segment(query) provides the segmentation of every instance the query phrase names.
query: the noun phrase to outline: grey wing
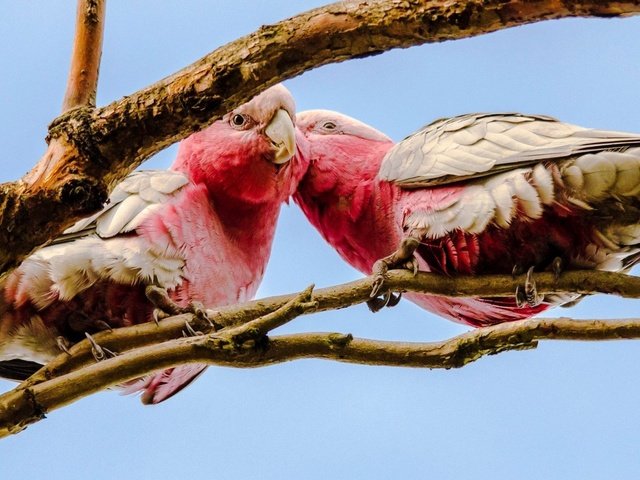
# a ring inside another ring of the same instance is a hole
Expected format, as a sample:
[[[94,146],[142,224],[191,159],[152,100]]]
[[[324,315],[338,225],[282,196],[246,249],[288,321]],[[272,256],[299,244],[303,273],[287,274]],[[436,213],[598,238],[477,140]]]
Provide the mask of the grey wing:
[[[435,121],[400,142],[388,152],[381,166],[379,177],[406,188],[425,187],[452,183],[485,176],[532,165],[544,161],[553,161],[590,153],[605,151],[623,151],[631,147],[640,146],[640,136],[628,133],[589,129],[561,122],[551,117],[510,113],[493,114],[470,114]]]
[[[135,230],[148,215],[165,203],[167,199],[178,191],[189,182],[188,178],[182,173],[164,170],[135,171],[117,185],[111,194],[107,203],[102,210],[91,216],[81,220],[63,232],[63,234],[52,242],[53,245],[72,241],[86,236],[95,233],[102,238],[108,238]]]

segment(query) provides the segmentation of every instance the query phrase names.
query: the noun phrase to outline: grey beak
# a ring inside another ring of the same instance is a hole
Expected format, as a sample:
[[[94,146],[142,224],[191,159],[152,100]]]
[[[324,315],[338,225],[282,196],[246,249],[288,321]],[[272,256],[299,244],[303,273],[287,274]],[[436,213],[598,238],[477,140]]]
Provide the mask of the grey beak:
[[[275,156],[273,162],[277,164],[284,164],[292,158],[295,152],[295,128],[292,120],[287,111],[281,109],[276,112],[271,121],[265,130],[265,134],[270,138],[275,151]]]

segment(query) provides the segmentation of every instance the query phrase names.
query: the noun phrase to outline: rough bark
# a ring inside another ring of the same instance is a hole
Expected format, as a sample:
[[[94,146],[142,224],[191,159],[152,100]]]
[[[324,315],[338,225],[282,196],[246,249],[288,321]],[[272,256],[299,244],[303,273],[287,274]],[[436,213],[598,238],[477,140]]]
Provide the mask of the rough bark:
[[[640,318],[613,321],[558,319],[536,319],[477,329],[447,341],[424,343],[390,342],[353,338],[350,334],[334,333],[301,334],[267,337],[270,331],[304,314],[347,307],[368,300],[373,279],[366,279],[314,291],[310,287],[298,294],[274,297],[207,311],[208,320],[185,314],[163,320],[159,325],[149,323],[94,335],[98,344],[118,353],[117,357],[95,364],[88,341],[81,342],[57,358],[15,389],[0,396],[0,436],[16,433],[29,424],[44,418],[45,413],[68,404],[84,396],[153,371],[189,362],[207,363],[242,368],[264,366],[302,358],[321,358],[359,364],[435,368],[458,368],[486,355],[499,353],[503,351],[535,348],[539,339],[600,340],[640,338]],[[434,274],[420,273],[415,276],[405,271],[391,271],[386,286],[399,291],[420,291],[440,295],[510,295],[523,279],[503,276],[447,278]],[[597,292],[611,293],[632,298],[640,298],[640,278],[607,272],[566,272],[558,281],[552,274],[543,273],[536,276],[539,292],[550,293],[568,291],[586,294]],[[187,321],[198,336],[182,339]]]
[[[320,65],[379,53],[391,49],[472,36],[526,23],[570,16],[620,16],[640,12],[640,1],[519,0],[380,0],[367,2],[339,2],[269,26],[218,49],[192,65],[166,79],[98,110],[91,105],[95,81],[72,73],[64,106],[70,109],[49,126],[49,148],[39,163],[19,182],[0,185],[0,273],[9,270],[34,248],[54,237],[74,221],[101,208],[112,185],[155,152],[201,128],[270,85]],[[308,312],[340,308],[362,302],[369,297],[371,278],[341,286],[290,296],[282,296],[208,312],[219,330],[214,332],[207,322],[186,314],[168,319],[159,325],[147,324],[95,336],[101,345],[120,352],[119,356],[94,364],[86,341],[72,348],[72,356],[61,355],[28,381],[0,397],[0,437],[17,432],[43,418],[46,413],[106,387],[161,369],[187,362],[207,363],[237,367],[263,366],[301,358],[322,358],[352,363],[437,368],[458,368],[483,356],[508,350],[535,348],[539,339],[590,340],[640,338],[640,319],[606,321],[532,320],[479,329],[443,342],[423,343],[386,342],[353,338],[350,334],[326,333],[266,336],[272,329]],[[446,278],[425,274],[412,277],[405,272],[391,272],[387,285],[394,290],[426,291],[438,295],[512,295],[517,282],[507,277]],[[606,292],[634,298],[640,296],[640,281],[632,277],[601,272],[568,272],[557,283],[549,273],[536,276],[539,292],[570,291],[580,293]],[[78,52],[73,57],[97,74],[100,47],[95,36],[83,39],[88,56]],[[204,335],[180,339],[187,320]],[[80,5],[95,6],[100,0],[80,0]],[[79,10],[79,18],[86,19],[91,10]]]
[[[174,340],[133,350],[112,358],[26,388],[19,388],[0,396],[0,437],[19,432],[31,424],[44,418],[45,414],[105,388],[132,379],[149,372],[151,366],[155,369],[162,369],[188,362],[205,363],[239,368],[260,367],[303,358],[317,358],[368,365],[428,368],[459,368],[484,356],[511,350],[522,350],[536,348],[538,340],[615,340],[640,338],[640,319],[602,320],[575,320],[563,318],[559,319],[533,319],[477,329],[445,341],[424,343],[392,342],[353,338],[350,334],[332,333],[313,333],[276,336],[271,338],[252,334],[251,327],[243,326],[212,334]]]
[[[407,271],[395,270],[389,272],[385,286],[395,291],[412,291],[444,296],[509,296],[514,294],[517,285],[522,284],[524,277],[514,279],[510,276],[459,277],[455,278],[421,272],[414,276]],[[640,278],[611,272],[571,271],[564,274],[556,281],[552,273],[535,274],[538,293],[574,292],[585,294],[602,293],[613,294],[626,298],[640,298]],[[181,337],[185,328],[185,322],[189,321],[193,328],[204,333],[211,333],[214,329],[208,322],[188,315],[179,315],[162,320],[159,325],[147,323],[96,334],[94,338],[101,345],[112,351],[119,352],[150,345]],[[268,316],[296,298],[295,293],[256,300],[241,304],[207,310],[208,317],[218,329],[238,326],[258,318]],[[365,278],[360,280],[315,290],[313,296],[316,308],[305,310],[302,314],[346,308],[367,301],[371,290],[371,279]],[[89,343],[85,341],[74,345],[70,350],[71,355],[61,354],[22,384],[21,387],[33,385],[94,363]]]
[[[210,123],[223,114],[273,84],[324,64],[380,53],[389,49],[467,37],[536,21],[577,16],[611,17],[640,13],[640,1],[512,0],[379,0],[338,2],[262,28],[217,50],[177,73],[149,87],[99,109],[84,107],[71,110],[54,121],[49,128],[49,148],[38,164],[21,181],[0,185],[0,273],[10,269],[34,249],[58,235],[76,220],[96,211],[101,207],[113,185],[152,154]]]

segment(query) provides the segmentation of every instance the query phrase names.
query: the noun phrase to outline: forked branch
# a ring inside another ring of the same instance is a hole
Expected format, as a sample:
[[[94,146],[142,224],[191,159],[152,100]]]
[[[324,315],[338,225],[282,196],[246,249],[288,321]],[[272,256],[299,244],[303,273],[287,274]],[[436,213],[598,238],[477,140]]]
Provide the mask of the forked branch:
[[[321,358],[359,364],[435,368],[461,367],[483,356],[509,350],[534,348],[540,339],[599,340],[640,338],[640,319],[610,320],[537,319],[478,329],[442,342],[420,343],[390,342],[353,338],[350,334],[334,333],[297,334],[268,337],[269,332],[303,314],[346,307],[367,301],[372,284],[371,278],[313,291],[311,287],[298,294],[274,297],[208,311],[209,318],[223,329],[214,332],[207,321],[190,314],[185,314],[163,320],[159,326],[149,323],[94,335],[98,343],[119,353],[117,357],[95,364],[86,341],[71,348],[71,355],[62,354],[14,390],[0,396],[0,436],[15,432],[41,418],[43,414],[107,387],[144,375],[152,371],[191,362],[248,368],[269,365],[302,358]],[[438,295],[511,295],[522,280],[504,276],[446,278],[435,274],[420,273],[415,277],[407,271],[391,271],[386,286],[398,291],[418,291]],[[640,278],[607,272],[576,271],[565,273],[557,282],[552,274],[542,273],[535,277],[539,291],[546,293],[569,291],[584,294],[603,292],[634,298],[640,298]],[[181,338],[186,321],[204,334],[195,337]]]

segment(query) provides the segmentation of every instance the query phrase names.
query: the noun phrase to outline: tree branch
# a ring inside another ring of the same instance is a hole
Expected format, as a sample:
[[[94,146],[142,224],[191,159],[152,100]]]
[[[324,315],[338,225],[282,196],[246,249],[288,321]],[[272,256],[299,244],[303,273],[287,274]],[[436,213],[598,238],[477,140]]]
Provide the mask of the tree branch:
[[[541,0],[534,2],[523,0],[407,0],[402,2],[387,0],[364,2],[354,0],[332,4],[262,28],[254,33],[218,49],[192,65],[157,83],[100,109],[80,108],[71,111],[55,120],[49,130],[50,147],[37,166],[19,182],[0,185],[0,273],[12,268],[35,248],[58,235],[75,221],[98,210],[106,200],[110,188],[149,156],[201,128],[271,85],[321,65],[379,53],[395,48],[467,37],[540,20],[580,16],[620,16],[640,12],[640,1],[566,0]]]
[[[249,324],[253,326],[260,325],[251,322],[261,319],[262,326],[259,330],[263,335],[276,327],[269,316],[289,303],[291,311],[281,310],[278,315],[288,312],[286,317],[276,316],[287,321],[296,316],[289,313],[303,314],[344,308],[364,302],[369,299],[372,283],[370,277],[339,285],[315,290],[312,299],[315,307],[308,308],[307,302],[311,300],[309,288],[300,294],[277,296],[225,307],[207,310],[208,317],[217,325],[228,328]],[[507,275],[496,275],[477,277],[447,277],[436,274],[421,272],[414,276],[409,271],[395,270],[389,272],[385,285],[394,291],[411,291],[443,296],[513,296],[516,286],[523,283],[524,275],[515,279]],[[627,298],[640,298],[640,278],[617,273],[593,271],[567,271],[556,281],[552,273],[542,273],[534,275],[539,293],[573,292],[584,294],[603,293],[614,294]],[[197,330],[208,334],[214,330],[208,322],[189,314],[184,314],[163,319],[159,325],[148,323],[117,329],[111,332],[101,332],[93,336],[98,343],[112,351],[123,352],[181,337],[187,321]],[[89,342],[83,341],[70,348],[70,355],[63,353],[50,362],[18,387],[25,388],[92,364],[94,360]],[[299,310],[301,304],[305,307]]]
[[[259,343],[252,340],[239,343],[230,331],[174,340],[133,350],[118,356],[27,388],[19,388],[0,396],[0,437],[19,432],[30,424],[42,419],[45,414],[112,385],[116,385],[145,374],[152,370],[162,369],[189,362],[244,368],[266,366],[302,358],[319,358],[357,364],[428,368],[459,368],[484,356],[511,350],[535,349],[538,340],[615,340],[640,338],[640,319],[602,320],[576,320],[561,318],[557,319],[533,319],[477,329],[445,341],[422,343],[392,342],[353,338],[350,334],[326,333],[314,333],[277,336]]]
[[[95,100],[98,80],[102,46],[106,5],[106,0],[78,0],[76,22],[76,27],[70,69],[66,91],[63,102],[62,112],[81,106],[95,106]]]

